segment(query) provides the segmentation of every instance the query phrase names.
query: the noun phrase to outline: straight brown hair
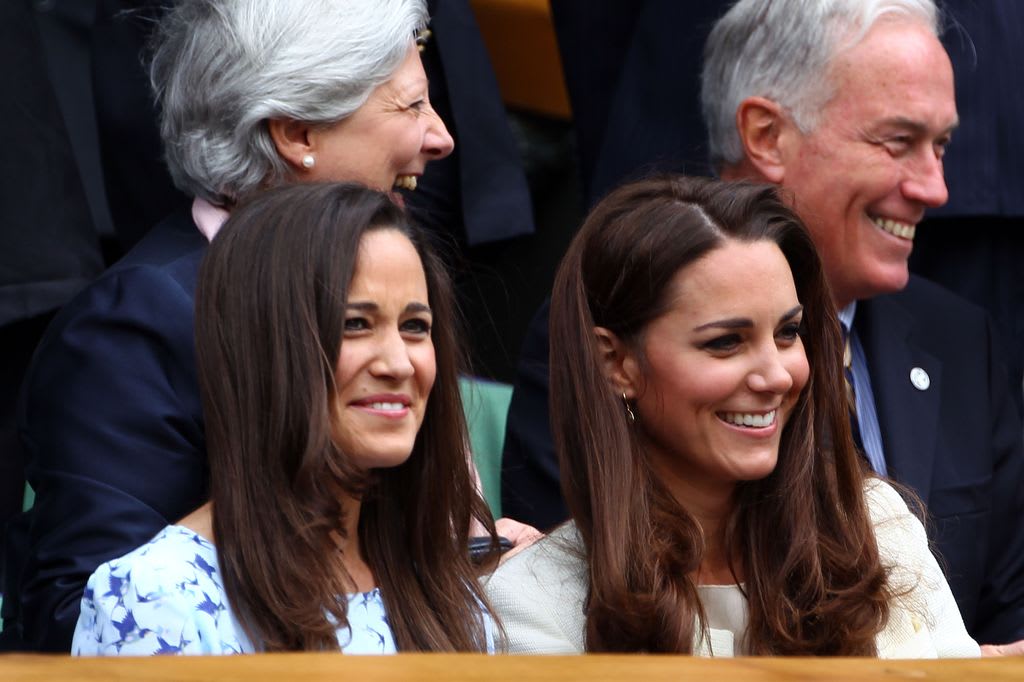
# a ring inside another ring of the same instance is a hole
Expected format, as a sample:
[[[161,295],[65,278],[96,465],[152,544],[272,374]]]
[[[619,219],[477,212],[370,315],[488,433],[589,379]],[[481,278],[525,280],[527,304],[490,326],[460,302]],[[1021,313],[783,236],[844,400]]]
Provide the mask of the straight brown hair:
[[[255,647],[268,651],[337,649],[336,629],[347,624],[345,593],[349,587],[331,534],[344,532],[339,490],[359,495],[362,501],[358,529],[361,548],[379,586],[397,647],[405,651],[484,651],[483,611],[487,603],[466,550],[471,517],[480,520],[494,537],[493,522],[467,468],[467,434],[457,380],[462,361],[457,340],[455,307],[447,274],[426,244],[422,234],[386,195],[351,184],[299,184],[265,191],[236,209],[213,242],[201,266],[196,294],[196,353],[206,428],[216,546],[227,597]],[[437,365],[436,379],[411,456],[400,466],[367,473],[358,471],[330,438],[335,369],[343,338],[346,299],[362,236],[371,230],[396,230],[410,239],[423,261],[433,319],[431,334]]]
[[[586,648],[595,652],[691,652],[698,631],[707,629],[697,590],[690,577],[701,564],[704,537],[698,523],[651,472],[638,434],[603,371],[593,329],[601,325],[640,351],[645,327],[669,308],[670,284],[675,274],[728,240],[747,242],[766,240],[778,245],[791,268],[804,314],[801,335],[810,366],[810,377],[783,432],[777,466],[765,479],[739,483],[735,508],[726,525],[726,547],[734,575],[736,564],[743,566],[749,614],[746,648],[750,654],[875,655],[875,636],[887,622],[890,594],[863,493],[865,472],[852,443],[842,384],[840,329],[816,250],[797,216],[781,202],[772,187],[668,175],[624,185],[596,205],[570,247],[556,277],[550,311],[551,349],[577,349],[551,364],[552,429],[560,462],[563,493],[583,540],[589,572],[589,593],[586,609]]]

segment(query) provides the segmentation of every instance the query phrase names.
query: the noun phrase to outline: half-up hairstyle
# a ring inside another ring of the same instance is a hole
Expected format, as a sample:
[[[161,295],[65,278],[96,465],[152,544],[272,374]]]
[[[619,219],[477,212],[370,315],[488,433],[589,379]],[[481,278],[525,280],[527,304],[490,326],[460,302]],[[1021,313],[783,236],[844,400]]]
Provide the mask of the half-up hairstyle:
[[[207,438],[216,547],[227,597],[255,647],[266,651],[338,649],[336,630],[347,623],[345,593],[349,587],[332,534],[345,535],[339,491],[357,494],[362,500],[358,529],[360,545],[380,589],[397,646],[400,650],[479,651],[485,646],[481,607],[486,604],[466,549],[471,518],[480,519],[493,535],[493,523],[467,467],[467,436],[457,379],[461,364],[451,286],[445,271],[406,216],[386,195],[351,184],[299,184],[266,191],[236,208],[212,244],[201,267],[196,294],[196,351]],[[346,302],[362,236],[372,230],[396,230],[410,239],[420,256],[426,276],[437,370],[435,382],[410,458],[399,466],[367,473],[359,471],[331,439],[335,371],[343,339]]]
[[[630,424],[620,398],[604,374],[593,327],[607,327],[642,357],[643,334],[647,325],[669,309],[672,279],[680,271],[728,241],[776,243],[789,263],[804,312],[801,336],[810,367],[810,377],[781,436],[777,467],[765,479],[738,483],[735,507],[725,526],[725,544],[734,574],[742,566],[749,609],[746,649],[750,654],[801,655],[875,655],[875,637],[888,619],[889,591],[863,494],[864,472],[852,443],[842,384],[840,328],[814,246],[796,215],[782,203],[772,187],[666,175],[625,185],[602,200],[592,211],[572,243],[556,277],[551,305],[551,349],[575,349],[551,364],[552,429],[560,463],[563,494],[583,540],[589,574],[585,640],[588,651],[689,653],[707,628],[692,575],[701,564],[704,542],[700,526],[653,474],[642,445],[641,424]],[[754,296],[758,282],[749,282]]]

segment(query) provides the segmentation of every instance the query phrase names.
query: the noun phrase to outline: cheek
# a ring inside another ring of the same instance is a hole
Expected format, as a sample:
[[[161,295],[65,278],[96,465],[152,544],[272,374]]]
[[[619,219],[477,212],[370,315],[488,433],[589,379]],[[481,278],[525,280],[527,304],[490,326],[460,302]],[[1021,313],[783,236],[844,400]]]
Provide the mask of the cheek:
[[[792,379],[792,386],[790,390],[790,395],[795,399],[802,391],[808,382],[810,369],[806,355],[801,342],[793,347],[791,357],[787,357],[786,367]]]
[[[359,371],[360,363],[360,351],[357,341],[346,341],[342,346],[335,372],[335,388],[339,397],[353,389],[354,381]]]
[[[404,165],[414,160],[420,153],[423,147],[423,143],[425,136],[425,122],[419,121],[415,125],[411,125],[400,135],[396,136],[395,141],[395,145],[392,155],[398,165]]]
[[[648,418],[653,418],[670,428],[674,425],[678,426],[680,418],[688,421],[701,406],[715,403],[736,390],[738,381],[734,373],[727,371],[722,367],[709,366],[696,360],[680,358],[679,362],[662,363],[657,367],[649,367],[645,389],[640,404],[642,410],[648,414]]]
[[[432,343],[425,343],[410,353],[410,359],[415,369],[416,378],[416,382],[423,396],[427,397],[431,390],[435,381],[437,371],[435,351]]]

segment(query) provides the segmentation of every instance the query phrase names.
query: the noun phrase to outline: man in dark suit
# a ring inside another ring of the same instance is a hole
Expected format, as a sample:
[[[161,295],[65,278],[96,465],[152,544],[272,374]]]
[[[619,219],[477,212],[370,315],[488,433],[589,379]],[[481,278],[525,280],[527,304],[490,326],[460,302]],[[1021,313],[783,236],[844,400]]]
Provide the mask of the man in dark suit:
[[[854,413],[863,450],[872,467],[913,489],[928,506],[931,538],[948,569],[948,578],[969,631],[982,643],[1005,643],[1024,638],[1024,453],[1020,421],[985,312],[929,282],[908,276],[907,263],[915,230],[926,209],[947,201],[941,157],[957,120],[950,62],[938,39],[933,5],[925,3],[888,2],[896,10],[863,26],[851,3],[824,2],[812,7],[784,0],[770,4],[742,0],[717,24],[708,40],[702,94],[713,163],[725,179],[747,179],[778,184],[806,223],[820,251],[837,307],[849,331],[856,402]]]

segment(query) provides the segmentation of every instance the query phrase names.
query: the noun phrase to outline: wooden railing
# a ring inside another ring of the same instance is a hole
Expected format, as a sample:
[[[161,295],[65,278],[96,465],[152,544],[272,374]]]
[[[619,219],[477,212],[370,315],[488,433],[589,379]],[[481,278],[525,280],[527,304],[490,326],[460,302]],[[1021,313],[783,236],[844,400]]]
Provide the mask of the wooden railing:
[[[704,682],[820,680],[832,682],[869,682],[877,680],[998,681],[1024,681],[1024,657],[968,660],[895,661],[870,659],[774,658],[707,659],[675,656],[622,656],[532,657],[430,654],[405,654],[387,657],[361,657],[332,654],[284,654],[223,657],[133,658],[79,659],[63,656],[40,656],[15,654],[0,656],[0,681],[61,680],[73,681],[136,680],[145,682],[210,680],[256,682],[284,680],[346,682],[445,680],[472,682],[486,680],[525,682],[585,680],[591,682],[618,680]]]

